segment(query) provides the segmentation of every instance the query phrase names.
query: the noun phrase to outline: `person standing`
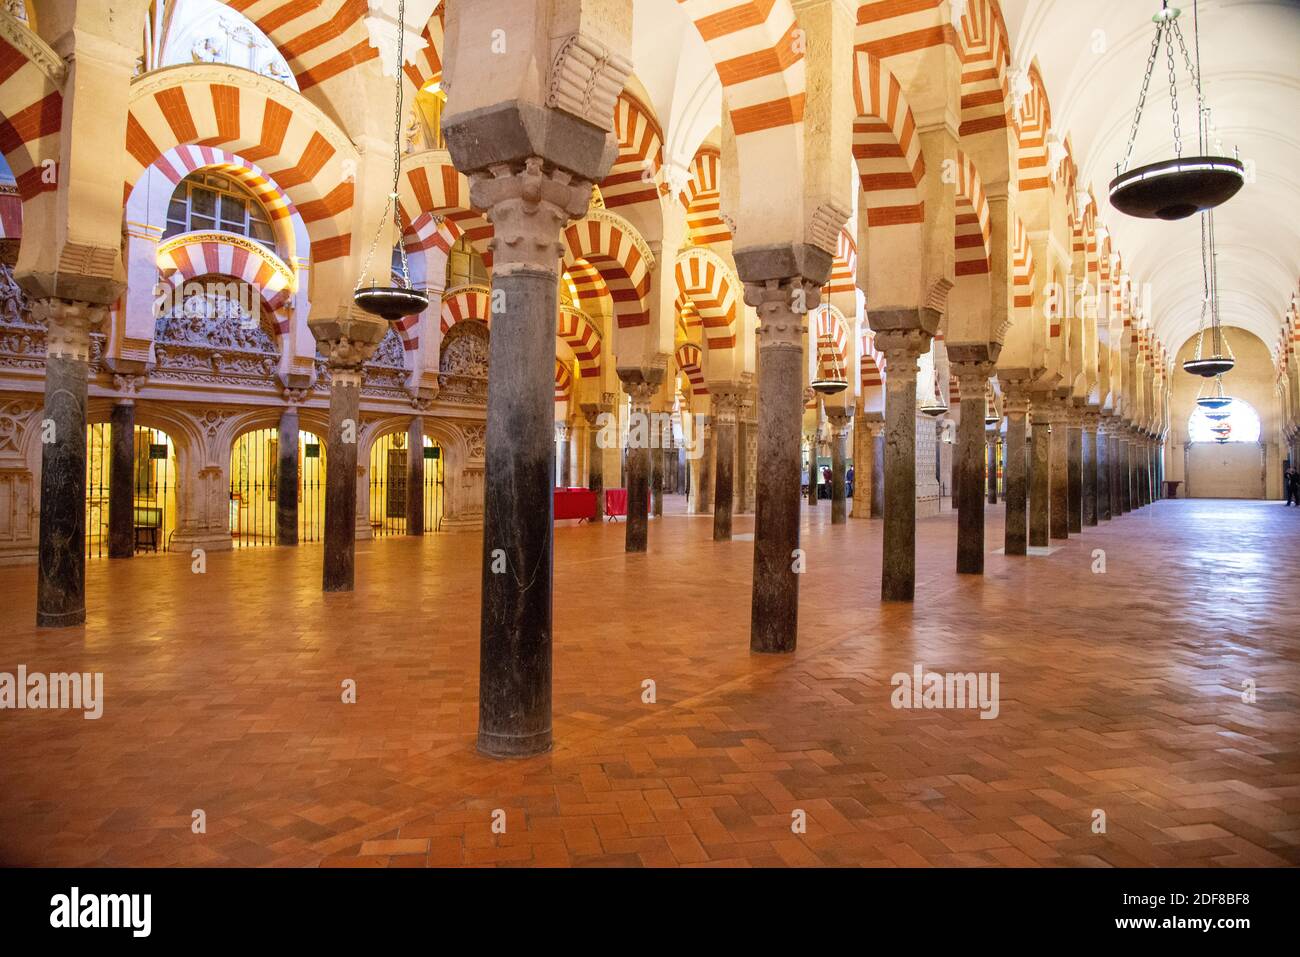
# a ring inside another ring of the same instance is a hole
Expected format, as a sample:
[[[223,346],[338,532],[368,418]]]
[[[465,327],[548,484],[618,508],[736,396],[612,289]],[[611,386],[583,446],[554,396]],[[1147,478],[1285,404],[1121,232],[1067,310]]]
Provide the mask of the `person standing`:
[[[1287,496],[1286,502],[1286,506],[1289,507],[1293,504],[1300,508],[1300,472],[1293,467],[1287,471],[1285,478],[1285,488]]]

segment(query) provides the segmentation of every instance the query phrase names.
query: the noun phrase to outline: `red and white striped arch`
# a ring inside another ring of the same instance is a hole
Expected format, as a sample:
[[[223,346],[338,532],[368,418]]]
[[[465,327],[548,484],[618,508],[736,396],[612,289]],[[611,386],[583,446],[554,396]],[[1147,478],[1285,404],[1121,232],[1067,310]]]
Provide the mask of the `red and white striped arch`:
[[[816,309],[814,329],[816,337],[816,374],[819,379],[847,378],[850,366],[850,355],[851,328],[841,311],[828,303],[824,303]]]
[[[1012,259],[1013,283],[1013,306],[1019,310],[1032,310],[1035,302],[1035,293],[1034,258],[1027,231],[1022,221],[1016,216],[1014,224]]]
[[[337,78],[341,82],[350,68],[378,57],[378,50],[371,45],[363,20],[369,11],[365,0],[235,0],[225,0],[228,6],[246,16],[267,36],[283,56],[302,92]]]
[[[175,289],[187,282],[205,277],[228,278],[245,283],[258,290],[263,304],[273,317],[273,325],[278,335],[288,334],[293,316],[282,308],[293,299],[293,272],[269,250],[254,242],[239,243],[203,238],[204,234],[190,232],[161,243],[156,254],[160,277]]]
[[[447,291],[443,295],[440,314],[440,330],[445,335],[456,323],[468,320],[479,320],[490,327],[491,321],[491,290],[486,286],[470,285],[458,287]]]
[[[824,296],[841,293],[852,293],[856,290],[857,276],[857,249],[855,241],[846,229],[841,229],[837,242],[837,247],[830,278],[822,290]]]
[[[557,319],[557,337],[569,347],[577,361],[579,374],[583,378],[599,377],[600,369],[601,341],[599,334],[587,315],[580,310],[561,304]]]
[[[860,382],[862,394],[867,395],[870,389],[881,387],[884,383],[885,356],[874,348],[874,333],[863,323],[864,332],[860,339]]]
[[[444,47],[445,19],[445,3],[439,2],[421,35],[426,45],[415,54],[412,62],[405,63],[403,67],[406,76],[416,90],[422,89],[432,82],[441,80],[443,67],[442,58]]]
[[[1029,88],[1020,105],[1017,143],[1018,187],[1022,192],[1049,188],[1051,184],[1047,145],[1047,135],[1051,125],[1051,106],[1036,62],[1028,70]]]
[[[614,209],[658,200],[660,195],[659,181],[663,164],[662,132],[650,109],[639,100],[625,90],[617,98],[614,114],[614,131],[618,141],[618,155],[608,175],[600,184],[600,191],[606,208]]]
[[[880,227],[924,221],[924,205],[920,188],[925,166],[915,122],[900,83],[876,57],[860,49],[854,56],[854,103],[857,116],[853,126],[853,150],[868,211],[868,227]]]
[[[30,54],[0,37],[0,151],[14,176],[20,199],[25,203],[41,194],[56,191],[63,109],[61,59],[33,33],[28,41],[34,49],[42,52]]]
[[[468,179],[455,168],[445,150],[430,150],[403,158],[399,189],[399,205],[404,222],[412,225],[407,230],[409,252],[445,245],[447,250],[462,234],[490,268],[491,254],[488,243],[494,233],[492,227],[483,214],[471,206]],[[441,230],[441,239],[436,238]]]
[[[613,301],[615,317],[619,328],[630,328],[650,324],[648,300],[652,262],[633,239],[636,231],[620,217],[607,211],[593,210],[589,216],[570,225],[562,234],[564,249],[564,264],[573,276],[582,262],[597,271]]]
[[[687,223],[689,235],[693,244],[701,246],[732,241],[732,237],[729,229],[721,217],[719,188],[721,161],[720,151],[715,147],[705,145],[697,153],[692,164],[690,178],[679,198],[687,210]]]
[[[803,119],[805,103],[805,69],[802,49],[795,41],[797,26],[790,0],[677,0],[694,24],[709,51],[723,88],[725,102],[737,139],[753,133],[799,124]]]
[[[960,21],[958,35],[961,42],[958,47],[962,60],[961,109],[960,137],[1006,128],[1015,122],[1014,112],[1008,96],[1007,72],[1010,65],[1010,46],[1005,23],[996,0],[969,0]]]
[[[691,384],[691,395],[704,396],[710,394],[705,382],[703,370],[703,356],[701,348],[696,344],[689,342],[683,342],[678,345],[675,354],[675,360],[681,373],[685,375]]]
[[[232,70],[216,63],[170,68],[141,76],[132,82],[126,140],[128,159],[124,196],[128,196],[144,170],[176,146],[198,145],[222,148],[260,166],[284,192],[300,196],[295,205],[308,233],[314,265],[349,255],[351,240],[350,229],[356,152],[343,132],[318,109],[288,87],[274,82],[231,83]]]
[[[689,302],[702,323],[705,339],[710,350],[732,349],[735,345],[738,329],[738,319],[742,301],[739,281],[722,258],[708,249],[688,246],[678,257],[675,267],[677,287],[682,298]]]
[[[956,203],[954,244],[956,253],[955,272],[956,276],[985,274],[989,272],[990,227],[989,208],[978,173],[972,161],[959,150],[956,161]]]
[[[566,364],[557,358],[555,362],[555,383],[554,400],[557,404],[570,400],[573,395],[573,376]]]

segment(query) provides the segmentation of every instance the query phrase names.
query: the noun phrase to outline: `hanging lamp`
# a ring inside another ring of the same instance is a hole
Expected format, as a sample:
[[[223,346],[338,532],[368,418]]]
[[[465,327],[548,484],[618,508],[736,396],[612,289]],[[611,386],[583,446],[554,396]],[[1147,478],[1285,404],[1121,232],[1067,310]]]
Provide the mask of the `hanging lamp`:
[[[940,400],[938,392],[938,387],[936,381],[936,387],[931,399],[927,400],[919,409],[922,413],[931,417],[935,418],[946,413],[949,409],[948,405]]]
[[[1205,392],[1208,381],[1202,386],[1201,392],[1196,399],[1196,404],[1202,408],[1213,410],[1219,410],[1227,408],[1235,400],[1225,395],[1221,376],[1214,376],[1214,385],[1206,395]]]
[[[1236,157],[1206,155],[1206,126],[1208,122],[1204,106],[1199,65],[1199,27],[1196,0],[1193,0],[1193,32],[1196,60],[1194,65],[1177,22],[1181,11],[1162,0],[1161,11],[1152,17],[1157,29],[1150,51],[1124,159],[1116,167],[1116,175],[1109,185],[1110,202],[1118,211],[1139,218],[1177,220],[1219,205],[1234,196],[1244,183],[1244,164]],[[1129,166],[1148,90],[1162,42],[1166,50],[1172,111],[1174,157],[1130,170]],[[1195,92],[1198,123],[1198,156],[1183,157],[1177,95],[1174,49],[1176,39]]]
[[[1223,333],[1220,319],[1217,274],[1217,253],[1214,240],[1213,209],[1201,212],[1202,240],[1203,281],[1204,294],[1195,357],[1183,362],[1183,369],[1190,373],[1208,378],[1224,374],[1235,366],[1235,359]],[[1209,338],[1209,355],[1205,355],[1207,334]],[[1206,323],[1207,313],[1209,318],[1208,328]]]
[[[829,350],[832,359],[830,374],[826,376],[820,376],[810,381],[810,387],[819,394],[826,396],[836,395],[847,388],[848,382],[841,368],[838,351],[829,335],[818,336],[818,353],[822,353],[823,342]]]
[[[406,29],[405,12],[405,0],[398,1],[396,80],[396,103],[394,119],[392,186],[388,203],[382,216],[354,291],[354,301],[360,309],[395,323],[408,316],[420,313],[429,306],[429,296],[424,291],[413,288],[410,281],[407,256],[403,239],[403,228],[398,194],[400,177],[403,89],[404,37]],[[380,286],[372,279],[369,286],[363,286],[364,278],[368,273],[390,212],[393,216],[397,231],[401,271],[397,285]]]

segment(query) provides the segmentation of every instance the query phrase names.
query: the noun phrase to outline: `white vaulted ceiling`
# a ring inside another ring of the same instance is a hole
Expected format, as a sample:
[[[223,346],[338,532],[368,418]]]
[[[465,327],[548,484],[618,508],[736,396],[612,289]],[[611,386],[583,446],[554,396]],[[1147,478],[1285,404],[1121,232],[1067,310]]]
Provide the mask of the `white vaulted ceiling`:
[[[1283,317],[1300,280],[1300,98],[1300,0],[1198,0],[1203,88],[1218,137],[1229,154],[1235,146],[1255,171],[1255,180],[1215,212],[1221,313],[1224,323],[1248,329],[1275,350]],[[1002,7],[1011,41],[1013,66],[1038,65],[1052,106],[1052,124],[1059,136],[1069,135],[1082,189],[1092,186],[1101,216],[1136,283],[1150,283],[1151,320],[1158,335],[1174,353],[1198,328],[1202,299],[1199,216],[1173,223],[1133,219],[1116,212],[1107,201],[1107,187],[1124,153],[1155,28],[1150,16],[1161,8],[1158,0],[1003,0]],[[1131,167],[1173,155],[1167,62],[1162,48],[1156,64]],[[1195,154],[1195,109],[1187,74],[1178,62],[1184,155]],[[1190,50],[1192,43],[1193,0],[1180,0],[1180,24]]]

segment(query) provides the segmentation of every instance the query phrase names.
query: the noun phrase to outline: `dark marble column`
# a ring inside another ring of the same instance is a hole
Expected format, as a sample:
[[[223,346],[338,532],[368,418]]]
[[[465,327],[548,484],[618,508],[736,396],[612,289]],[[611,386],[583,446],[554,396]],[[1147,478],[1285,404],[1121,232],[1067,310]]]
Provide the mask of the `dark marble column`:
[[[928,349],[932,332],[921,328],[876,331],[875,347],[886,356],[886,401],[884,443],[884,533],[882,571],[882,599],[886,601],[913,601],[915,585],[916,457],[916,381],[919,356]]]
[[[588,426],[588,488],[595,493],[595,503],[592,521],[599,523],[604,517],[603,447],[604,442],[602,438],[606,433],[602,427],[607,420],[601,418],[601,414],[608,415],[610,410],[594,404],[585,404],[581,407]]]
[[[652,446],[650,452],[651,466],[650,489],[651,498],[650,513],[656,517],[661,517],[663,513],[663,499],[665,488],[665,468],[664,449],[660,446]],[[662,434],[657,428],[655,434],[662,444]]]
[[[988,504],[995,506],[998,502],[998,469],[1000,462],[1000,446],[1001,434],[996,425],[986,429],[987,460],[986,465],[986,475],[988,499]]]
[[[478,208],[486,210],[495,230],[492,293],[503,307],[493,320],[487,414],[481,607],[478,751],[492,756],[517,757],[543,753],[551,748],[554,419],[554,350],[560,239],[563,226],[589,209],[591,182],[569,171],[545,165],[539,157],[494,166],[489,174],[475,154],[500,142],[475,134],[483,118],[463,119],[445,132],[458,168],[471,168],[471,194]],[[639,530],[645,531],[645,449],[635,454],[640,484]],[[562,125],[569,122],[553,111],[543,111],[547,122]],[[586,135],[587,127],[573,120],[572,136]],[[586,161],[582,150],[573,146],[573,157]]]
[[[819,396],[813,393],[816,408],[814,420],[816,424],[809,438],[809,475],[808,504],[814,508],[818,503],[818,480],[820,476],[820,469],[818,463],[821,415],[821,405]],[[806,399],[811,389],[804,393]]]
[[[361,429],[360,410],[361,367],[358,363],[351,367],[331,366],[330,411],[326,453],[326,487],[323,586],[325,592],[351,591],[354,586],[355,544],[357,513],[357,445]]]
[[[1006,555],[1026,555],[1028,542],[1027,485],[1028,473],[1026,459],[1026,418],[1030,405],[1019,383],[1013,388],[1009,383],[1004,392],[1003,409],[1007,419],[1005,438],[1004,496],[1006,513],[1004,535],[1004,551]]]
[[[734,485],[736,450],[736,418],[739,401],[738,394],[723,390],[715,390],[713,394],[713,428],[715,455],[714,486],[714,506],[713,541],[730,541],[732,536],[732,522],[734,499]]]
[[[1054,450],[1051,425],[1052,418],[1051,399],[1035,397],[1032,407],[1032,437],[1029,506],[1029,545],[1033,547],[1048,547],[1050,543],[1052,500],[1052,459]]]
[[[832,474],[831,502],[832,506],[832,524],[844,524],[847,520],[847,495],[846,476],[848,453],[848,438],[852,423],[853,408],[829,408],[827,413],[831,428]]]
[[[1070,530],[1069,462],[1069,425],[1070,411],[1064,401],[1058,400],[1051,409],[1051,451],[1050,474],[1051,482],[1050,499],[1050,538],[1055,539],[1068,539]]]
[[[296,546],[299,540],[299,500],[298,496],[299,480],[299,412],[297,406],[288,406],[282,411],[278,429],[277,452],[276,525],[277,545]]]
[[[1098,488],[1097,484],[1098,472],[1098,449],[1097,412],[1085,411],[1082,430],[1083,461],[1082,470],[1082,522],[1085,527],[1097,526],[1098,522]]]
[[[1096,437],[1096,495],[1097,517],[1099,521],[1109,521],[1112,517],[1111,494],[1111,435],[1109,419],[1104,417],[1100,421]]]
[[[712,510],[715,485],[714,473],[716,452],[715,425],[711,413],[697,420],[703,433],[697,439],[700,443],[701,455],[699,459],[697,471],[698,483],[694,488],[695,512],[703,514]]]
[[[90,331],[103,321],[105,307],[50,298],[33,300],[30,315],[47,327],[44,404],[39,425],[42,453],[38,556],[37,627],[53,628],[76,626],[85,622],[85,597],[84,593],[87,441],[86,432],[87,385]]]
[[[1131,464],[1131,445],[1127,430],[1120,438],[1119,449],[1119,477],[1121,512],[1126,513],[1133,511]]]
[[[1119,419],[1110,419],[1110,433],[1108,439],[1110,497],[1111,513],[1113,519],[1123,515],[1123,507],[1120,477],[1121,469],[1122,448],[1120,435],[1121,423]]]
[[[872,468],[870,473],[871,479],[871,518],[883,518],[884,510],[885,480],[885,430],[882,416],[882,420],[871,424],[871,442],[873,450]]]
[[[759,653],[787,653],[795,651],[797,639],[799,578],[805,566],[800,541],[801,426],[804,409],[803,379],[805,311],[817,307],[821,276],[766,278],[779,264],[768,263],[762,253],[753,252],[738,261],[742,278],[757,276],[765,281],[745,281],[745,302],[757,309],[758,461],[751,615],[751,651]],[[829,271],[829,257],[817,249],[817,269]]]
[[[630,442],[627,452],[627,505],[625,551],[631,553],[644,553],[648,546],[648,503],[650,484],[650,454],[649,441],[652,433],[650,411],[650,403],[660,384],[652,379],[654,370],[662,374],[663,370],[624,369],[618,371],[625,389],[632,400],[630,437],[645,436],[645,442]]]
[[[959,476],[955,501],[958,509],[957,572],[961,574],[983,574],[984,566],[986,427],[986,392],[988,380],[994,369],[987,347],[948,344],[952,373],[957,378],[960,391],[960,417],[955,454],[955,472]],[[963,359],[963,355],[978,351],[984,355],[978,359]]]
[[[1068,426],[1068,530],[1072,535],[1082,532],[1083,500],[1083,442],[1082,415],[1080,408],[1070,406],[1067,411],[1069,417]]]
[[[412,536],[422,536],[424,532],[424,499],[425,461],[423,453],[424,425],[422,416],[413,416],[408,426],[407,438],[406,513],[406,534]]]
[[[134,436],[135,408],[131,400],[115,403],[111,417],[111,449],[109,487],[109,519],[108,540],[109,558],[128,558],[134,555],[134,502],[135,440]]]

